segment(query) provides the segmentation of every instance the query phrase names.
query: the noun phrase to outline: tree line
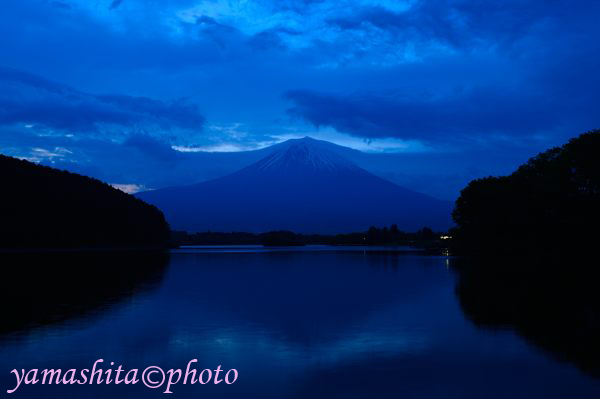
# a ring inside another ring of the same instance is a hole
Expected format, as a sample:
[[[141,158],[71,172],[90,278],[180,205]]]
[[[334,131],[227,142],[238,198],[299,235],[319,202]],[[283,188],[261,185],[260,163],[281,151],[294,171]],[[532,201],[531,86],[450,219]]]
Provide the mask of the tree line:
[[[400,245],[429,244],[437,243],[443,233],[435,232],[430,228],[425,227],[416,232],[403,232],[394,224],[389,227],[370,227],[367,231],[341,234],[326,235],[320,234],[303,234],[290,231],[274,231],[262,233],[234,232],[203,232],[191,233],[180,231],[172,232],[172,241],[175,246],[188,245],[258,245],[277,246],[284,245],[288,246],[299,245]]]
[[[532,158],[509,176],[483,178],[472,181],[461,193],[453,212],[453,218],[457,226],[453,233],[456,251],[469,253],[522,254],[544,254],[548,255],[570,251],[593,251],[599,237],[600,215],[600,129],[582,134],[562,146],[550,149]]]
[[[32,163],[27,161],[0,155],[0,179],[2,183],[2,194],[0,198],[0,206],[2,210],[2,221],[0,227],[0,248],[150,248],[165,247],[169,244],[170,230],[161,210],[96,179]]]

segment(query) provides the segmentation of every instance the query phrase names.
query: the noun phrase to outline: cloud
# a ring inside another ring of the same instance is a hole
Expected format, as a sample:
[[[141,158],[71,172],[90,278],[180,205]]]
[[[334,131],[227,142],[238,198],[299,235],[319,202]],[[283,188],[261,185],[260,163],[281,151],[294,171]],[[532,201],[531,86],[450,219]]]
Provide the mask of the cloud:
[[[195,105],[184,99],[168,102],[149,98],[115,94],[101,95],[86,93],[23,71],[0,67],[0,125],[28,124],[73,133],[102,132],[108,126],[115,126],[123,130],[158,128],[162,130],[180,129],[200,131],[204,123],[204,118]]]
[[[129,194],[133,194],[146,190],[145,186],[141,184],[129,183],[120,183],[122,184],[116,183],[112,183],[111,186],[124,192]]]
[[[98,95],[94,97],[104,103],[113,105],[117,108],[126,110],[138,116],[142,119],[154,121],[163,129],[169,129],[173,127],[201,130],[205,120],[199,111],[197,106],[189,102],[189,100],[184,98],[176,100],[172,102],[165,102],[145,97],[136,97],[124,95]]]
[[[374,2],[327,19],[327,23],[344,31],[377,31],[391,33],[390,40],[405,42],[416,41],[422,45],[440,43],[456,48],[509,46],[531,35],[535,35],[554,28],[558,23],[561,29],[574,29],[587,18],[586,12],[598,12],[599,8],[597,4],[588,4],[584,7],[563,0],[537,1],[508,0],[504,1],[429,0],[406,3],[404,9],[394,10]]]
[[[111,10],[117,9],[123,2],[123,0],[113,0],[110,5],[109,8]]]
[[[170,144],[147,135],[143,134],[133,134],[127,138],[123,144],[126,147],[134,148],[151,157],[159,161],[174,161],[182,158],[181,153],[172,149]]]
[[[67,10],[71,9],[71,5],[69,3],[62,1],[57,0],[50,2],[50,4],[53,7],[60,9]]]
[[[594,70],[600,67],[600,45],[597,39],[600,29],[594,22],[600,12],[600,5],[595,3],[584,6],[557,0],[545,2],[523,1],[481,2],[433,0],[414,2],[404,9],[394,10],[378,5],[369,5],[328,18],[327,22],[344,34],[357,39],[356,46],[366,46],[362,53],[356,52],[364,61],[360,71],[372,71],[361,76],[369,83],[362,85],[350,79],[326,89],[311,86],[286,91],[283,97],[289,103],[288,114],[318,127],[327,126],[358,137],[414,139],[436,144],[468,144],[497,140],[527,141],[544,135],[553,144],[600,125],[600,119],[593,109],[600,104],[600,80]],[[334,70],[343,71],[351,68],[334,64]],[[387,54],[392,54],[387,63],[382,63]],[[379,57],[379,63],[372,57]]]
[[[65,148],[61,147],[55,147],[51,150],[44,148],[32,148],[29,156],[22,157],[20,158],[26,159],[33,162],[52,161],[62,158],[72,153],[71,151]]]
[[[288,91],[285,96],[294,105],[287,111],[292,115],[303,119],[318,127],[330,126],[339,131],[363,137],[393,137],[408,139],[451,141],[467,137],[495,134],[502,135],[521,135],[525,133],[533,134],[553,127],[560,122],[559,103],[530,94],[495,88],[476,88],[438,96],[417,96],[400,93],[386,93],[379,95],[330,95],[309,91]]]

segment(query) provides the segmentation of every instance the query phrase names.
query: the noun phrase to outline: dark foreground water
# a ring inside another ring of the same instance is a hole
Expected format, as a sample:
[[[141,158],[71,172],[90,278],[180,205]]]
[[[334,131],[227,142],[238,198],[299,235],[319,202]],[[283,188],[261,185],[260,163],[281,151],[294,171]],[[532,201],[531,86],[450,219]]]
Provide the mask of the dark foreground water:
[[[3,393],[17,385],[11,369],[89,369],[97,359],[105,359],[102,368],[141,369],[155,365],[165,368],[185,368],[190,359],[198,359],[195,368],[238,369],[239,379],[232,385],[174,385],[171,389],[176,397],[189,398],[587,398],[600,397],[600,380],[594,378],[596,361],[577,351],[577,340],[579,326],[573,326],[574,336],[556,335],[552,327],[538,326],[538,330],[498,320],[512,312],[484,297],[490,292],[479,284],[465,283],[450,269],[452,259],[384,250],[366,251],[354,249],[285,249],[273,250],[228,248],[177,251],[166,257],[154,255],[9,255],[1,256],[7,275],[3,280],[3,319],[0,331],[0,387]],[[23,398],[135,398],[161,395],[166,387],[151,390],[142,385],[22,385],[13,395]]]

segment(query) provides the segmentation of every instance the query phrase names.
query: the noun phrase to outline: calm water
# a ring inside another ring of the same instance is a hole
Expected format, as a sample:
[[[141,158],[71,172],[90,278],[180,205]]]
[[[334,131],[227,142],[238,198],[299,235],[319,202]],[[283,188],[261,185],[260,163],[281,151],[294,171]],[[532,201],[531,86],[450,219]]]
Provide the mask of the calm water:
[[[248,247],[187,249],[171,253],[170,257],[74,255],[65,260],[64,255],[10,256],[3,258],[3,268],[19,269],[4,280],[4,323],[0,332],[0,389],[12,389],[16,383],[11,369],[53,368],[76,369],[90,368],[97,358],[127,369],[158,365],[164,368],[184,368],[190,359],[198,358],[197,368],[236,368],[240,375],[235,385],[176,385],[171,388],[177,397],[252,398],[600,398],[600,380],[594,378],[573,358],[558,360],[561,356],[532,342],[509,325],[502,328],[478,327],[464,309],[476,307],[478,300],[469,293],[457,296],[458,276],[450,268],[452,259],[378,249],[374,251],[323,248],[266,250]],[[23,384],[15,394],[24,398],[130,398],[162,395],[163,389],[150,390],[142,385],[47,386]],[[57,272],[60,263],[68,272]]]

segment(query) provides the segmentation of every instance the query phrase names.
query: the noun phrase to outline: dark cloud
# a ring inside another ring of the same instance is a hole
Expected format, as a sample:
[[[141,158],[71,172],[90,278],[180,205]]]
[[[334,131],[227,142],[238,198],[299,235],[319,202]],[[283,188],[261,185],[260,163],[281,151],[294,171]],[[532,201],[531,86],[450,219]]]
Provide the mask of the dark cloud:
[[[127,73],[156,71],[161,74],[166,70],[173,71],[220,62],[219,54],[221,47],[215,45],[214,41],[199,34],[201,27],[190,23],[185,24],[174,17],[171,22],[174,29],[181,29],[181,35],[174,39],[173,31],[167,27],[163,17],[173,15],[168,12],[176,12],[172,8],[191,5],[189,1],[150,2],[128,1],[126,7],[121,6],[118,13],[110,13],[98,19],[93,9],[103,9],[106,3],[93,1],[70,0],[70,13],[39,0],[21,0],[4,5],[0,18],[0,48],[11,57],[2,58],[2,64],[68,82],[71,77],[85,74],[104,81],[117,80]],[[113,25],[114,19],[122,18],[118,30]],[[235,37],[220,40],[225,45]],[[160,84],[160,79],[156,79],[153,86]]]
[[[247,42],[252,48],[262,50],[270,50],[274,49],[282,51],[287,51],[288,47],[284,39],[287,37],[301,37],[303,33],[295,29],[279,26],[273,28],[267,29],[250,36],[247,41]]]
[[[290,114],[304,119],[317,126],[331,126],[340,131],[363,137],[398,137],[404,139],[416,139],[429,141],[457,139],[475,134],[482,135],[493,133],[504,134],[522,133],[526,131],[533,132],[549,128],[556,122],[557,114],[552,112],[555,104],[549,103],[532,105],[541,100],[519,96],[514,93],[491,90],[470,90],[442,97],[418,98],[398,94],[334,96],[307,91],[290,91],[285,96],[294,104],[289,110]]]
[[[342,30],[355,31],[366,31],[374,28],[391,34],[389,39],[406,43],[441,43],[456,48],[507,46],[533,35],[559,27],[561,31],[578,28],[587,22],[592,22],[590,15],[596,14],[600,8],[598,4],[590,3],[575,3],[563,0],[535,1],[512,0],[502,1],[430,0],[415,2],[405,11],[395,11],[376,5],[360,7],[351,13],[328,18],[328,23]]]
[[[384,70],[389,79],[366,89],[354,90],[341,87],[328,92],[317,89],[291,90],[284,96],[292,105],[287,112],[316,126],[331,126],[339,131],[362,137],[393,137],[422,140],[434,145],[455,141],[481,141],[500,136],[526,140],[540,135],[564,138],[600,126],[600,116],[594,111],[600,104],[600,79],[594,71],[600,69],[600,27],[595,22],[600,10],[599,4],[575,4],[555,0],[542,3],[531,1],[479,2],[435,0],[417,3],[405,12],[394,12],[379,6],[365,7],[348,15],[329,20],[330,24],[348,32],[364,32],[374,29],[391,34],[391,40],[408,43],[441,43],[453,50],[437,51],[445,56],[427,54],[423,61],[410,63],[414,68],[398,66],[395,75]]]
[[[461,45],[464,39],[463,30],[458,21],[449,14],[435,8],[426,2],[418,3],[407,12],[394,12],[380,6],[363,7],[357,12],[347,16],[339,16],[328,19],[328,23],[341,29],[352,31],[366,31],[374,28],[392,33],[391,40],[402,40],[402,42],[415,41],[439,41],[454,45]],[[427,11],[432,7],[434,12]]]
[[[159,161],[174,161],[184,158],[183,154],[172,149],[169,143],[157,139],[148,135],[138,133],[129,136],[123,144],[125,147],[129,147],[137,149],[143,153]]]
[[[68,10],[71,9],[71,5],[68,3],[63,1],[55,0],[57,1],[53,1],[50,3],[52,7],[54,7],[60,9]]]
[[[541,134],[548,134],[566,126],[570,135],[576,128],[587,129],[594,127],[592,120],[600,124],[600,119],[589,114],[589,106],[577,106],[588,100],[598,103],[598,96],[593,92],[583,98],[566,99],[549,96],[545,93],[527,92],[519,88],[481,87],[437,95],[423,96],[389,92],[379,95],[368,94],[360,95],[330,95],[312,91],[288,91],[285,96],[293,105],[288,111],[293,116],[301,118],[318,127],[330,126],[339,131],[362,137],[376,138],[389,137],[420,140],[435,144],[468,140],[484,140],[491,136],[508,136],[525,138]]]
[[[111,10],[113,10],[117,8],[122,4],[124,0],[113,0],[110,5],[109,8]]]
[[[254,48],[262,50],[274,49],[285,49],[286,47],[282,40],[277,32],[269,31],[264,31],[256,34],[251,37],[247,42]]]
[[[196,18],[196,24],[198,25],[211,26],[221,26],[226,27],[226,25],[218,23],[215,19],[205,15],[203,15]]]
[[[166,102],[144,97],[136,97],[124,95],[99,95],[94,96],[103,103],[110,104],[120,109],[128,110],[134,114],[139,116],[156,122],[162,129],[168,129],[175,127],[201,130],[204,123],[204,118],[201,114],[196,105],[190,103],[189,99],[179,99],[172,102]]]
[[[63,94],[70,90],[67,86],[54,82],[52,82],[39,76],[19,70],[0,66],[0,81],[7,83],[14,82],[20,83],[26,86],[30,86],[37,89],[42,89],[42,90],[57,94]]]
[[[24,124],[41,125],[49,128],[69,131],[73,133],[84,132],[98,132],[103,125],[117,125],[125,129],[149,127],[155,126],[165,130],[174,129],[201,130],[205,119],[195,105],[184,99],[168,102],[148,98],[123,95],[98,95],[82,92],[67,86],[59,84],[25,72],[7,68],[0,68],[0,125]]]

